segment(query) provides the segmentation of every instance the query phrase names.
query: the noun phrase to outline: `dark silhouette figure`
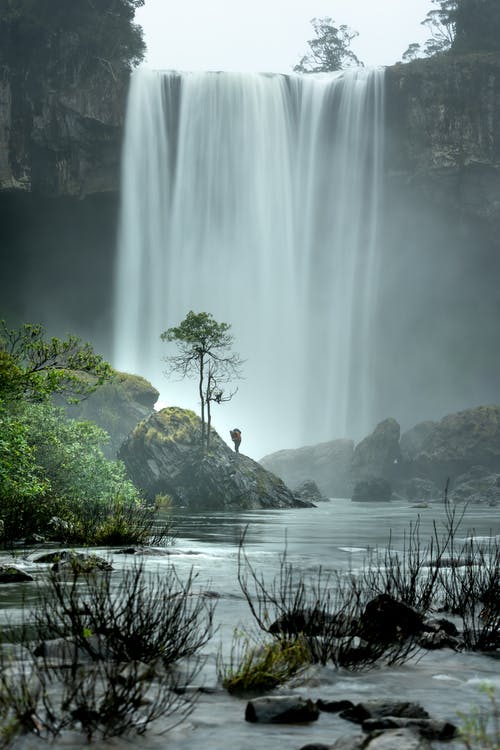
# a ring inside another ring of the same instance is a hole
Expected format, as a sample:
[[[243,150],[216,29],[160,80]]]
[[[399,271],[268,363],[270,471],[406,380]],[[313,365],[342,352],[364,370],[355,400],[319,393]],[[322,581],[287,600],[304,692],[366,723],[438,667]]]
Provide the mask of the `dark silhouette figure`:
[[[235,452],[239,454],[239,447],[241,443],[241,431],[237,428],[235,428],[231,430],[230,431],[231,438],[234,444]]]

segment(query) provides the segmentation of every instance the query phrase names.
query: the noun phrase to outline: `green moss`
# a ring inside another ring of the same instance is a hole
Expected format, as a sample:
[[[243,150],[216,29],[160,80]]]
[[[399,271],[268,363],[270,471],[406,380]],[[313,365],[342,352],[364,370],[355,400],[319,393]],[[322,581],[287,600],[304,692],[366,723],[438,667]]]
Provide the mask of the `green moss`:
[[[303,639],[298,638],[292,641],[275,641],[257,646],[251,643],[248,636],[236,633],[233,637],[233,645],[229,664],[224,665],[219,661],[218,669],[219,677],[223,686],[228,692],[237,694],[250,691],[255,692],[267,691],[281,685],[305,668],[311,661],[311,652]]]

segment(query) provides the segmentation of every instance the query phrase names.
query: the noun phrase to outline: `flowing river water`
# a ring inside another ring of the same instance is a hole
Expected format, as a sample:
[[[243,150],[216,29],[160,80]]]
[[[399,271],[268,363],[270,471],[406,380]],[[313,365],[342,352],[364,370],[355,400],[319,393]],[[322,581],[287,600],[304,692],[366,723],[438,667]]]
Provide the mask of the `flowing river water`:
[[[391,532],[391,547],[401,551],[410,526],[420,519],[420,543],[425,546],[433,531],[434,522],[439,534],[445,530],[445,513],[441,503],[418,509],[394,502],[383,504],[354,504],[348,499],[332,499],[310,509],[294,509],[278,511],[175,513],[176,541],[167,554],[150,554],[145,557],[146,567],[153,571],[166,569],[173,563],[180,576],[187,576],[191,568],[197,575],[195,590],[217,594],[215,617],[217,631],[204,650],[207,660],[195,684],[212,690],[202,693],[192,715],[177,727],[163,734],[167,721],[157,720],[144,736],[95,741],[94,746],[101,748],[171,748],[175,750],[218,750],[226,746],[241,750],[293,750],[313,742],[331,743],[339,736],[359,733],[359,727],[332,714],[321,713],[318,721],[307,725],[283,725],[251,724],[244,721],[246,699],[231,696],[217,684],[216,658],[220,648],[227,655],[234,628],[250,625],[252,618],[237,581],[238,550],[242,532],[246,529],[245,548],[249,561],[270,583],[279,571],[281,556],[286,546],[288,560],[307,577],[321,566],[326,571],[355,571],[360,569],[372,549],[384,552]],[[490,682],[500,690],[499,661],[492,656],[444,650],[421,652],[404,664],[390,667],[379,665],[372,669],[352,672],[325,667],[314,669],[308,681],[283,690],[315,699],[331,700],[348,699],[354,702],[371,699],[413,700],[424,706],[433,717],[458,723],[457,713],[484,703],[486,699],[478,689],[482,682]],[[455,541],[459,542],[472,532],[477,539],[500,536],[500,520],[496,508],[474,506],[467,509]],[[21,585],[0,587],[0,606],[4,617],[20,618]],[[81,748],[85,744],[82,735],[69,733],[57,741],[57,747]],[[131,558],[109,550],[100,550],[111,557],[117,579]],[[33,737],[27,737],[17,741],[16,750],[41,747],[43,742]],[[44,574],[32,562],[32,554],[17,561],[39,577]],[[435,743],[435,747],[459,748],[459,743]],[[30,584],[24,584],[24,591],[29,593]]]

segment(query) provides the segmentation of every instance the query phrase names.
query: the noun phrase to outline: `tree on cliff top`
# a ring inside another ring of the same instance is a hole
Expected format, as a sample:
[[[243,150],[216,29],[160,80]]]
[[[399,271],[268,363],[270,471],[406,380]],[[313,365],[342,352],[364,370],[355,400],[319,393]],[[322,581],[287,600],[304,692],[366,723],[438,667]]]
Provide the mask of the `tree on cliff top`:
[[[202,434],[201,439],[202,443],[208,450],[210,443],[211,413],[211,404],[228,401],[234,396],[235,391],[226,393],[221,386],[241,377],[241,367],[243,362],[237,353],[231,352],[234,339],[230,331],[231,326],[226,323],[218,323],[211,314],[205,312],[197,313],[190,311],[182,322],[176,327],[169,328],[160,335],[163,341],[176,343],[179,352],[164,359],[170,365],[167,374],[178,373],[182,378],[193,376],[198,377],[198,391],[201,409]]]
[[[358,36],[358,32],[352,30],[346,25],[335,26],[334,20],[328,16],[321,18],[313,18],[311,22],[315,33],[315,38],[308,41],[310,52],[301,58],[300,62],[293,68],[296,73],[314,73],[338,71],[346,67],[363,65],[350,48],[352,40]]]
[[[142,61],[145,51],[142,28],[133,22],[136,9],[144,4],[145,0],[50,0],[0,0],[0,60],[13,68],[27,72],[36,79],[42,76],[46,78],[92,73],[98,70],[105,70],[115,77],[117,67],[129,69]]]
[[[500,3],[496,0],[431,0],[436,7],[428,12],[421,24],[427,27],[431,35],[423,47],[417,43],[410,44],[403,56],[403,60],[408,61],[416,58],[422,55],[427,57],[442,53],[495,52],[500,51]]]

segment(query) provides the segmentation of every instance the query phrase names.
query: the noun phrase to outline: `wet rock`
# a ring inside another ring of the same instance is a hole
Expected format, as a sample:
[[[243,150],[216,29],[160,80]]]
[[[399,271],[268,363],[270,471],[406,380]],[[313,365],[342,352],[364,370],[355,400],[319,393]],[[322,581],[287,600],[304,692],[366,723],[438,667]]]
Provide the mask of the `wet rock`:
[[[369,735],[367,742],[358,747],[369,750],[431,750],[431,746],[427,739],[423,738],[412,730],[403,728],[404,729],[396,729],[373,733]],[[341,750],[335,744],[334,745],[335,750]],[[346,750],[346,748],[341,749]]]
[[[500,473],[500,405],[476,407],[445,416],[440,422],[436,423],[422,442],[412,462],[415,469],[415,475],[431,478],[439,486],[444,486],[448,477],[455,478],[466,473],[476,466],[482,466],[495,473]]]
[[[25,582],[30,582],[34,581],[33,576],[18,568],[14,566],[0,566],[0,584],[5,584]]]
[[[369,732],[376,730],[383,729],[407,728],[416,732],[422,737],[443,741],[451,739],[457,736],[458,730],[456,726],[448,722],[422,718],[408,718],[392,716],[381,717],[383,718],[368,719],[362,722],[362,726],[363,730]]]
[[[389,418],[378,424],[373,432],[355,446],[352,465],[353,476],[359,480],[375,477],[392,478],[394,466],[398,464],[401,458],[399,442],[400,434],[400,425],[395,419]]]
[[[357,723],[362,724],[369,719],[381,719],[387,717],[399,717],[417,719],[430,719],[429,714],[423,707],[415,703],[407,702],[368,701],[359,703],[341,712],[341,718]]]
[[[367,501],[380,502],[390,501],[392,494],[392,486],[387,480],[380,477],[374,477],[362,480],[356,483],[353,490],[351,500],[357,502],[363,502]]]
[[[467,472],[457,477],[454,481],[452,490],[449,494],[449,500],[454,503],[461,502],[471,504],[483,504],[492,506],[496,506],[500,504],[500,473],[494,472],[483,466],[474,466]]]
[[[272,696],[268,697],[257,698],[248,702],[245,713],[245,720],[249,722],[268,723],[306,723],[317,720],[319,716],[319,711],[315,704],[312,700],[303,698],[299,696]]]
[[[341,618],[320,609],[313,609],[300,609],[286,613],[272,623],[269,628],[269,632],[273,634],[296,635],[303,634],[307,636],[322,636],[327,634],[332,634],[340,628],[339,636],[344,634],[343,629],[344,624]]]
[[[359,619],[359,635],[365,640],[379,644],[387,644],[402,640],[421,633],[423,629],[423,617],[411,607],[386,594],[382,594],[369,601]]]
[[[33,559],[33,563],[47,563],[52,564],[51,570],[55,572],[61,572],[64,570],[75,573],[88,573],[96,570],[103,571],[113,570],[110,562],[103,558],[93,554],[89,555],[68,550],[60,550],[58,551],[41,555]]]
[[[299,499],[313,503],[327,500],[328,498],[322,495],[315,481],[311,479],[307,479],[294,489],[294,495]]]
[[[177,408],[167,408],[155,413],[138,425],[122,446],[120,455],[134,484],[141,489],[148,500],[154,501],[156,496],[167,494],[171,497],[174,505],[194,509],[256,509],[300,507],[311,507],[311,503],[299,500],[294,495],[279,478],[267,471],[259,464],[241,453],[237,454],[212,430],[209,450],[202,449],[200,440],[201,432],[201,421],[194,412]]]
[[[337,713],[341,711],[353,708],[354,704],[348,700],[326,701],[320,699],[315,702],[320,711],[324,712],[333,713]]]

